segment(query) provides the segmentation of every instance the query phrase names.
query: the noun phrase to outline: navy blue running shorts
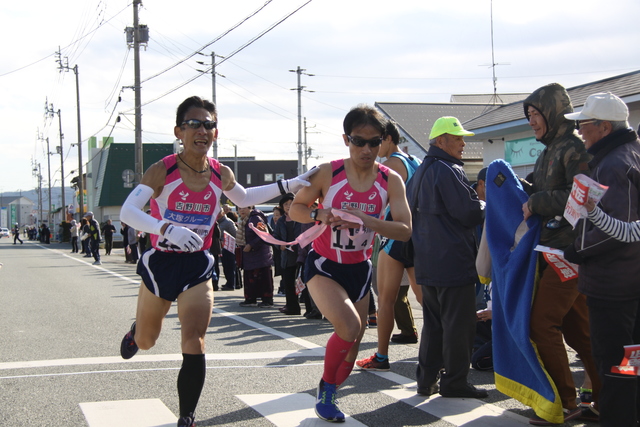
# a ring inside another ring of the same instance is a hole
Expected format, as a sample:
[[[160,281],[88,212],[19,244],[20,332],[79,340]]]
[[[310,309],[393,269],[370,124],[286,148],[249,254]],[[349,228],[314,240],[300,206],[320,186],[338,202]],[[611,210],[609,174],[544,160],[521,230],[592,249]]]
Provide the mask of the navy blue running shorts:
[[[356,302],[362,299],[370,291],[372,276],[372,265],[369,260],[353,264],[343,264],[337,263],[319,255],[316,251],[311,250],[306,258],[304,272],[304,280],[306,284],[313,276],[320,275],[332,279],[346,290],[349,297],[352,302]]]
[[[413,259],[409,260],[402,256],[402,249],[404,241],[397,241],[392,239],[382,238],[380,246],[380,250],[384,250],[390,257],[397,261],[402,263],[405,268],[409,268],[414,267],[414,263]]]
[[[169,301],[175,301],[180,293],[201,283],[215,278],[214,263],[214,257],[207,251],[201,251],[190,253],[168,253],[151,249],[143,253],[137,265],[137,274],[141,276],[144,284],[154,295]]]

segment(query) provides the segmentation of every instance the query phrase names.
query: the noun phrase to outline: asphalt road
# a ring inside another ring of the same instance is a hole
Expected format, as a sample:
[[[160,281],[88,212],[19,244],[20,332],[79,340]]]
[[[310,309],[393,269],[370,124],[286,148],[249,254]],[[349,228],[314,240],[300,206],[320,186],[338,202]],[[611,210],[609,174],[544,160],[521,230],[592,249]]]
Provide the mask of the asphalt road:
[[[178,409],[176,379],[181,362],[179,324],[174,305],[166,317],[163,330],[156,346],[126,361],[119,357],[120,340],[134,319],[139,280],[132,265],[125,264],[122,249],[103,257],[103,266],[91,266],[93,260],[71,253],[68,244],[41,245],[33,242],[15,245],[4,237],[0,242],[0,286],[3,304],[0,314],[0,425],[109,427],[174,426]],[[232,292],[216,291],[214,312],[207,338],[207,378],[198,408],[196,425],[263,426],[328,425],[313,414],[314,393],[321,375],[324,346],[333,328],[325,320],[306,320],[301,316],[284,316],[274,309],[244,308],[237,306],[243,299],[241,289]],[[526,426],[533,411],[494,389],[492,372],[470,372],[470,382],[489,391],[489,399],[445,399],[438,396],[428,399],[415,395],[415,368],[419,345],[390,345],[391,373],[354,372],[339,391],[340,407],[348,416],[346,425],[383,426]],[[368,328],[361,346],[361,357],[369,356],[376,348],[376,330]],[[580,363],[573,361],[577,385],[582,380]],[[416,323],[421,327],[421,311],[413,300]],[[276,307],[284,305],[284,297],[276,297]],[[586,424],[575,422],[568,425],[581,426]]]

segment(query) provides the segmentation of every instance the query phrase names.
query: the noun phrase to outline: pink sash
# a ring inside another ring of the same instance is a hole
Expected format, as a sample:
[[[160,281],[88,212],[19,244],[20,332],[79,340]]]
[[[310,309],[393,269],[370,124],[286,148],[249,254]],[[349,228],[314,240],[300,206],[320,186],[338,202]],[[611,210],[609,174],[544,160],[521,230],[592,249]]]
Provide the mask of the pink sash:
[[[315,225],[298,236],[294,241],[288,242],[278,240],[269,233],[258,229],[251,222],[249,226],[262,240],[268,243],[276,245],[284,245],[286,246],[298,244],[302,247],[306,246],[322,234],[326,230],[327,225],[323,223]],[[343,210],[331,209],[332,216],[337,216],[344,220],[362,225],[362,220],[358,217]],[[360,227],[358,234],[362,233],[364,231],[362,227]]]

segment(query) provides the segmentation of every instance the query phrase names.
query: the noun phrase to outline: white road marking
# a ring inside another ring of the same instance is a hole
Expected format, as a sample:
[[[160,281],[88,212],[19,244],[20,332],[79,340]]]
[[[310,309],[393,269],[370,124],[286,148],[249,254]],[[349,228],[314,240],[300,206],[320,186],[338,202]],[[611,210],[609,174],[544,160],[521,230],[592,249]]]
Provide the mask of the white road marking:
[[[90,427],[110,427],[117,426],[140,427],[175,427],[178,418],[158,399],[143,399],[139,400],[109,401],[80,403],[80,406]]]
[[[5,370],[35,368],[63,366],[92,365],[98,365],[119,364],[168,362],[177,361],[182,362],[183,358],[182,354],[160,354],[158,355],[136,355],[133,359],[125,360],[118,356],[65,359],[31,361],[9,362],[0,363],[0,370]],[[319,347],[323,350],[320,352],[314,349],[284,350],[267,352],[223,353],[206,354],[206,360],[249,360],[270,359],[324,357],[324,347]]]
[[[258,412],[277,427],[295,427],[299,426],[310,427],[327,427],[327,422],[317,417],[314,410],[315,398],[309,394],[305,393],[298,393],[294,394],[278,394],[244,395],[237,395],[237,397],[250,407]],[[352,426],[366,426],[345,414],[345,423],[341,425]]]
[[[436,395],[429,398],[417,395],[414,391],[405,388],[401,389],[380,390],[381,393],[435,416],[456,426],[467,426],[476,425],[486,427],[515,427],[529,424],[529,419],[510,412],[492,404],[486,403],[476,399],[466,398],[446,398]]]
[[[475,399],[453,399],[438,396],[427,398],[415,394],[416,383],[412,379],[389,372],[370,372],[399,385],[399,388],[380,390],[379,392],[435,416],[456,426],[511,427],[528,425],[528,419],[491,404]],[[103,402],[81,403],[81,407],[90,427],[110,427],[114,425],[125,425],[133,427],[173,427],[177,419],[161,401],[156,399]],[[262,415],[278,427],[301,426],[326,426],[326,422],[317,417],[314,410],[315,398],[307,393],[285,394],[237,395],[237,397]],[[324,356],[325,348],[314,343],[257,323],[221,309],[214,308],[214,312],[266,333],[276,336],[302,347],[302,350],[247,353],[206,354],[207,360],[269,359],[274,358],[298,357],[302,358]],[[164,355],[139,355],[134,359],[126,361],[118,357],[89,358],[0,363],[0,370],[58,366],[175,361],[182,361],[182,354],[166,354]],[[137,283],[139,282],[101,267],[94,266],[126,282]],[[363,426],[365,425],[347,416],[345,425]],[[88,265],[92,264],[56,250],[48,249]],[[148,370],[179,369],[180,368],[154,368]],[[227,369],[231,367],[226,366],[218,368]],[[141,371],[147,369],[137,369],[132,371]],[[109,373],[118,371],[99,371]],[[303,367],[309,364],[293,366]],[[67,373],[73,375],[79,373]]]

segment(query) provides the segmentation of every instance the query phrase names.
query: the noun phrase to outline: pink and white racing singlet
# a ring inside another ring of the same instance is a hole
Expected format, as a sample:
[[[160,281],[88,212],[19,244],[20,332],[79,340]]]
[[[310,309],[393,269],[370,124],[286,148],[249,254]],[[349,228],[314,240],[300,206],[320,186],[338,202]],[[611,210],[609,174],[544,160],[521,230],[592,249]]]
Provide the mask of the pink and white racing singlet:
[[[348,181],[344,165],[344,159],[340,159],[331,162],[333,174],[330,188],[319,208],[332,208],[345,210],[349,207],[357,208],[378,219],[388,203],[387,195],[389,168],[378,163],[378,174],[371,188],[364,192],[357,192],[353,190]],[[358,229],[335,230],[328,226],[323,234],[313,242],[313,248],[318,254],[335,262],[346,264],[353,264],[368,260],[371,254],[375,232],[365,227],[364,232],[358,235]]]
[[[163,190],[159,197],[150,200],[151,216],[178,226],[184,226],[199,235],[204,243],[202,251],[208,250],[211,245],[215,221],[220,208],[219,202],[222,191],[221,185],[220,164],[216,159],[208,158],[211,170],[211,178],[208,185],[203,191],[197,192],[190,190],[183,182],[177,164],[177,154],[167,156],[163,160],[167,171]],[[181,252],[177,246],[173,245],[160,236],[151,234],[151,245],[157,250],[165,252]]]

